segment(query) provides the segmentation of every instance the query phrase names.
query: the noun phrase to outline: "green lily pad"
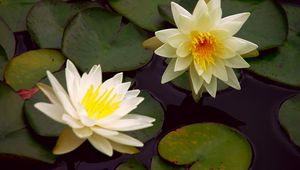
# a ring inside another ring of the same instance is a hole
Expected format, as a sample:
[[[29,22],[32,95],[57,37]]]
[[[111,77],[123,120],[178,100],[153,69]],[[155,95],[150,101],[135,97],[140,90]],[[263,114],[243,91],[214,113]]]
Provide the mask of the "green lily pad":
[[[289,29],[295,32],[300,33],[300,19],[299,21],[300,15],[300,7],[298,6],[293,5],[289,4],[282,4],[283,7],[286,12],[288,19],[288,21]]]
[[[149,93],[145,91],[141,91],[140,95],[138,96],[144,97],[144,101],[134,110],[131,112],[133,113],[148,116],[156,119],[154,123],[153,121],[153,126],[151,127],[135,131],[131,131],[127,133],[127,134],[140,140],[143,142],[145,142],[149,140],[155,136],[159,133],[162,127],[164,119],[164,111],[160,103],[153,98]]]
[[[158,156],[156,156],[152,158],[151,166],[151,170],[185,170],[185,168],[180,166],[177,166],[165,161]]]
[[[92,7],[98,6],[98,3],[84,2],[77,2],[67,3],[60,0],[44,0],[35,4],[28,14],[27,19],[27,27],[28,31],[33,39],[38,45],[41,48],[61,48],[62,39],[64,30],[68,22],[80,11],[87,8]]]
[[[7,63],[7,56],[5,51],[0,44],[0,80],[3,80],[4,70]]]
[[[147,35],[132,24],[128,24],[120,27],[121,23],[121,16],[104,10],[100,8],[90,8],[79,13],[71,22],[67,27],[64,34],[63,43],[63,52],[67,57],[73,61],[76,66],[78,66],[81,71],[86,71],[91,68],[94,64],[101,64],[103,72],[116,72],[134,70],[143,66],[151,60],[152,56],[152,52],[143,48],[142,43],[147,37]]]
[[[60,69],[63,64],[64,64],[65,60],[64,56],[60,52],[53,50],[41,49],[39,50],[35,50],[26,52],[10,60],[6,67],[5,74],[5,79],[7,83],[15,90],[26,89],[32,88],[38,81],[46,75],[46,70],[52,71],[56,71]]]
[[[146,169],[143,164],[135,159],[132,159],[119,165],[116,169],[117,170],[146,170]]]
[[[300,130],[299,132],[300,124],[299,125],[300,117],[300,95],[298,95],[284,102],[281,107],[279,113],[279,119],[280,123],[283,127],[288,133],[291,139],[296,145],[300,146]]]
[[[286,38],[288,29],[287,26],[287,20],[283,10],[276,2],[269,0],[257,0],[253,1],[237,0],[222,0],[221,4],[223,13],[223,17],[243,12],[251,12],[251,15],[240,31],[235,35],[252,42],[258,45],[258,50],[264,50],[276,47],[282,45]],[[181,0],[180,3],[182,6],[191,12],[194,8],[198,0]],[[169,20],[170,16],[170,12],[167,11],[162,14],[168,14],[166,20]],[[168,7],[164,9],[169,10]]]
[[[175,86],[188,91],[191,91],[191,88],[189,74],[190,73],[186,72],[185,73],[175,79],[171,81]],[[229,88],[229,86],[223,82],[219,80],[218,79],[217,86],[217,90],[220,91],[224,90],[228,88]],[[235,70],[235,73],[239,79],[240,75],[241,76],[239,71]]]
[[[0,154],[4,154],[15,155],[43,161],[45,162],[52,163],[54,162],[56,157],[46,148],[33,139],[33,138],[26,127],[25,123],[23,119],[22,106],[23,108],[23,102],[22,98],[18,95],[11,89],[8,86],[1,83],[0,86],[0,105],[1,109],[0,116]],[[13,107],[11,106],[13,102]]]
[[[14,56],[15,50],[15,44],[16,46],[15,38],[13,33],[6,23],[0,18],[0,45],[4,48],[5,52],[6,53],[8,58],[10,58]]]
[[[49,101],[45,95],[39,90],[36,94],[33,95],[30,99],[25,102],[24,108],[25,116],[28,121],[28,122],[31,127],[37,134],[41,136],[52,137],[56,137],[60,135],[62,131],[65,127],[66,126],[53,120],[38,110],[34,107],[34,104],[38,102],[49,102]],[[54,73],[54,75],[57,79],[63,86],[65,89],[66,87],[65,76],[65,72],[63,71],[59,71],[61,72]],[[42,83],[50,85],[48,78],[43,78],[45,79],[41,80]]]
[[[108,1],[114,10],[115,10],[119,13],[124,16],[137,25],[147,30],[152,31],[156,31],[163,28],[164,24],[163,23],[163,18],[159,16],[158,6],[161,5],[165,4],[170,4],[171,0],[119,0],[110,0]],[[174,0],[175,2],[179,0]]]
[[[194,124],[183,127],[169,133],[161,140],[158,146],[159,154],[165,159],[177,165],[183,165],[192,164],[190,170],[196,170],[218,169],[227,170],[248,170],[252,159],[252,152],[251,147],[246,138],[241,135],[240,133],[233,129],[224,125],[213,123],[197,123],[199,124]]]
[[[277,81],[284,84],[296,87],[300,87],[300,77],[299,75],[300,69],[299,65],[300,61],[300,53],[299,49],[300,45],[300,37],[295,34],[297,33],[290,31],[287,41],[285,42],[283,46],[279,47],[277,51],[272,52],[256,58],[247,59],[247,61],[251,66],[249,70],[259,75],[272,80]]]
[[[20,32],[26,30],[26,17],[30,9],[33,5],[35,3],[40,0],[1,0],[0,3],[0,17],[4,19],[4,20],[14,32]]]

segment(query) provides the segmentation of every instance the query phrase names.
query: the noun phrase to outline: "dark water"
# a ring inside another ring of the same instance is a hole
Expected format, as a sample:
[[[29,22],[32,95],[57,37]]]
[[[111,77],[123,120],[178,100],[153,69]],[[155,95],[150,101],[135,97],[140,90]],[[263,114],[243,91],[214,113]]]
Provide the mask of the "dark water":
[[[42,163],[16,159],[0,159],[1,169],[6,169],[57,170],[113,170],[120,163],[134,157],[141,161],[149,168],[152,156],[157,155],[156,147],[160,139],[167,133],[177,128],[188,124],[200,122],[218,122],[232,127],[237,129],[247,137],[252,145],[254,155],[251,170],[300,170],[300,149],[291,142],[288,136],[280,126],[278,119],[278,111],[282,102],[298,93],[299,91],[264,79],[247,72],[243,71],[241,81],[242,91],[237,91],[233,89],[228,89],[218,93],[217,98],[214,99],[206,94],[199,103],[194,103],[192,97],[188,92],[179,89],[170,84],[160,85],[161,76],[165,68],[164,62],[160,57],[154,56],[152,61],[143,68],[137,71],[126,73],[136,79],[136,88],[148,90],[155,98],[161,102],[165,110],[165,120],[163,128],[160,134],[155,138],[146,143],[140,154],[134,156],[130,155],[122,155],[115,152],[115,156],[111,158],[104,156],[99,152],[94,149],[87,143],[82,146],[72,153],[61,156],[54,165],[50,165]],[[16,33],[17,43],[17,54],[37,47],[31,41],[28,33]],[[55,144],[55,139],[39,139],[51,145]]]

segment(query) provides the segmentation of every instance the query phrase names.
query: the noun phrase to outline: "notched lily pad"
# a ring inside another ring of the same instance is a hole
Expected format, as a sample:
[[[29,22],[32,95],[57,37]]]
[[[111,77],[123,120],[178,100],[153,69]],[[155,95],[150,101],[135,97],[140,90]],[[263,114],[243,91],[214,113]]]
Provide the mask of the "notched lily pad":
[[[171,0],[119,0],[108,0],[109,3],[112,7],[115,10],[119,13],[124,16],[137,25],[141,27],[150,31],[156,31],[163,28],[163,19],[159,14],[158,7],[159,5],[163,5],[170,4]],[[179,1],[177,0],[172,0],[175,1]]]
[[[64,29],[68,22],[80,11],[87,8],[92,7],[98,6],[98,3],[84,2],[71,2],[67,3],[60,0],[44,0],[35,4],[28,14],[27,19],[27,27],[30,34],[33,39],[38,45],[41,48],[61,48],[61,46]]]
[[[10,88],[8,86],[1,83],[0,86],[0,105],[1,109],[0,114],[0,154],[10,154],[28,158],[35,159],[50,163],[53,163],[56,157],[52,155],[51,151],[46,148],[34,140],[27,128],[23,119],[22,106],[23,108],[23,102],[22,98],[18,95]],[[13,102],[13,107],[11,106]]]
[[[282,6],[284,9],[287,15],[288,19],[288,21],[289,29],[295,32],[300,33],[300,7],[295,5],[289,4],[284,4],[286,3],[282,4]]]
[[[73,61],[76,66],[78,66],[81,71],[86,71],[91,68],[94,64],[101,64],[103,72],[116,72],[134,70],[143,66],[151,60],[152,56],[152,52],[143,48],[142,43],[148,37],[145,33],[130,23],[121,27],[121,16],[104,10],[100,8],[90,8],[79,13],[71,22],[66,29],[63,40],[63,51],[66,56]]]
[[[300,133],[299,128],[300,130],[300,123],[299,125],[300,119],[300,95],[298,95],[284,102],[281,107],[279,113],[279,120],[284,129],[287,131],[291,139],[296,145],[300,146]]]
[[[5,72],[5,79],[7,83],[15,90],[26,89],[32,88],[38,81],[46,75],[46,70],[55,71],[59,70],[65,61],[65,57],[59,52],[54,50],[41,49],[39,50],[35,50],[26,52],[10,60],[6,67]]]
[[[2,46],[5,51],[7,58],[12,58],[14,56],[15,50],[15,44],[16,46],[15,38],[13,33],[6,23],[0,18],[0,46]]]
[[[195,170],[217,169],[228,170],[248,170],[252,159],[252,151],[248,140],[235,130],[224,125],[213,123],[199,123],[185,126],[169,133],[161,140],[158,146],[159,154],[165,159],[177,165],[181,165],[192,164],[190,169]]]
[[[132,159],[128,161],[120,164],[116,169],[117,170],[146,170],[146,169],[142,163],[135,159]]]

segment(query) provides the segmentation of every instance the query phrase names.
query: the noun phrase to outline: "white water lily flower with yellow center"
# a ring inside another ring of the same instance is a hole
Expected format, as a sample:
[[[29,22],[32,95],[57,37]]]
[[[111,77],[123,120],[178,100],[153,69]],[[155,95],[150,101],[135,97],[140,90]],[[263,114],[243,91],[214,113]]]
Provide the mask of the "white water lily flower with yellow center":
[[[143,143],[136,139],[120,132],[138,130],[152,126],[155,119],[146,116],[130,113],[133,110],[143,101],[143,97],[138,97],[140,90],[129,90],[130,82],[122,83],[123,75],[124,74],[120,73],[102,83],[102,74],[100,65],[93,66],[89,73],[84,73],[81,77],[72,62],[68,60],[66,66],[65,72],[66,76],[67,92],[64,89],[52,74],[48,70],[47,74],[52,87],[39,83],[38,86],[49,99],[51,103],[36,103],[35,107],[46,115],[54,120],[69,126],[61,134],[53,151],[54,154],[63,154],[71,151],[75,149],[87,140],[99,151],[107,155],[112,156],[114,150],[124,153],[134,154],[139,151],[134,147],[142,147]]]
[[[171,60],[162,78],[162,83],[165,83],[179,76],[183,73],[188,70],[191,78],[193,90],[197,95],[203,85],[211,96],[215,97],[217,89],[217,79],[221,80],[230,86],[236,89],[240,89],[240,85],[236,76],[232,68],[246,68],[250,65],[240,56],[255,50],[258,46],[255,44],[234,36],[240,29],[251,14],[247,12],[233,15],[223,18],[221,18],[222,13],[220,0],[211,0],[207,3],[203,0],[199,0],[192,14],[174,2],[171,3],[171,7],[174,20],[178,28],[166,29],[155,32],[156,37],[164,44],[157,49],[156,48],[155,53],[163,57],[170,58]]]

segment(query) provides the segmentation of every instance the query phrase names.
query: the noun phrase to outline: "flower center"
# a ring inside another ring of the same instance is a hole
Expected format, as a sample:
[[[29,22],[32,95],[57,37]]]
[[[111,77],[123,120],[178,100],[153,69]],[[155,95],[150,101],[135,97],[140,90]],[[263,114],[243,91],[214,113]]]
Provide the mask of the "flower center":
[[[117,108],[118,109],[121,102],[120,98],[118,94],[114,93],[114,88],[111,88],[107,89],[99,95],[101,85],[99,85],[97,89],[94,90],[94,89],[93,85],[91,85],[81,102],[82,105],[85,109],[87,111],[88,117],[98,120],[107,116],[114,112]]]
[[[194,31],[191,33],[192,41],[191,52],[193,56],[195,62],[202,67],[204,71],[206,71],[208,66],[215,63],[214,54],[216,52],[218,44],[217,41],[216,36],[208,32],[200,32]]]

